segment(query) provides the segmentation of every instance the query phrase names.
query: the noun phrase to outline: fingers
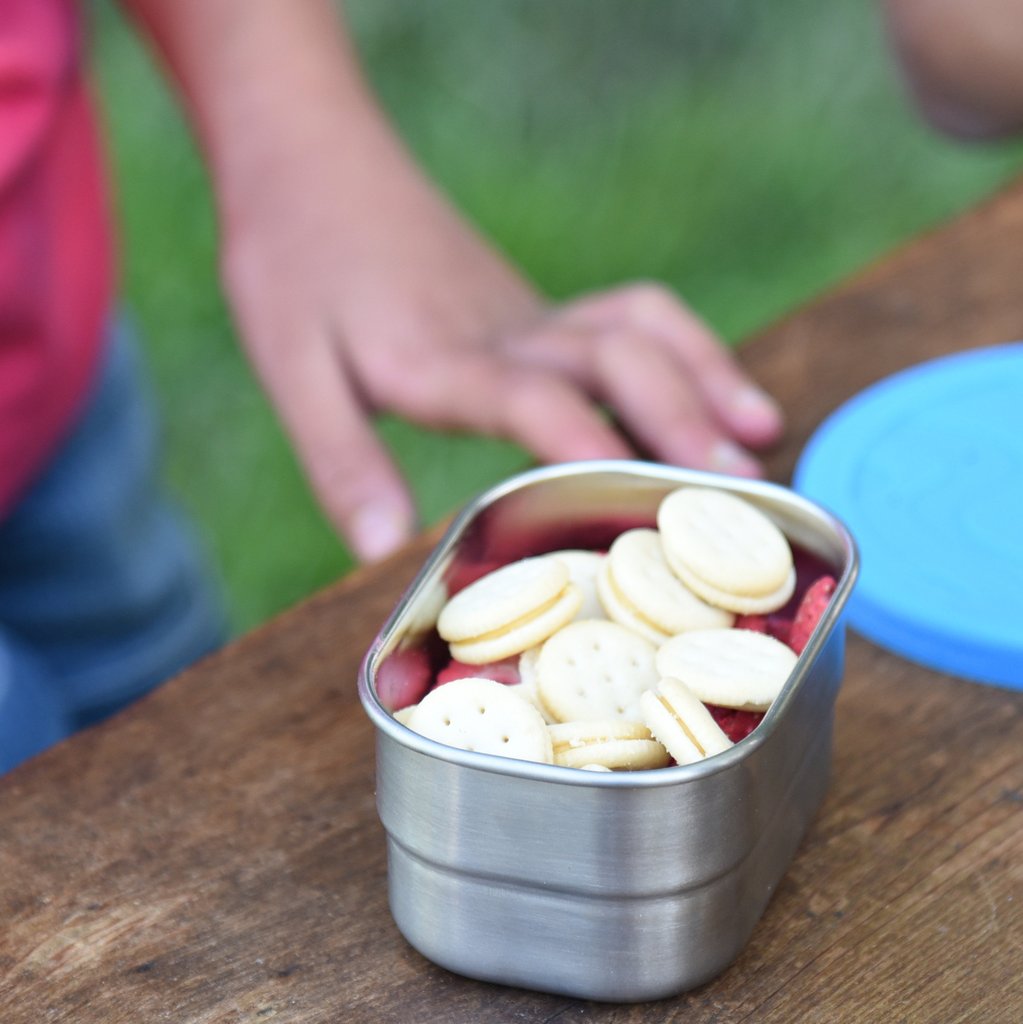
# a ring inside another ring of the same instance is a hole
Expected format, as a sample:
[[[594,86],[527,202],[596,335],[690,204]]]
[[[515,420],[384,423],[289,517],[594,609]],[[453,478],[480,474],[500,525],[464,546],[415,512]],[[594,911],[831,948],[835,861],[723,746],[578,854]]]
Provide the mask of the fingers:
[[[387,451],[373,431],[340,362],[326,338],[309,338],[303,343],[250,346],[255,364],[291,437],[308,478],[324,511],[361,561],[373,561],[386,556],[411,537],[415,524],[415,510],[409,494]]]
[[[641,283],[578,300],[565,308],[564,314],[568,322],[599,331],[616,330],[638,333],[660,342],[687,375],[708,410],[732,436],[743,443],[759,448],[778,439],[783,427],[782,415],[776,403],[743,372],[731,354],[697,316],[676,298],[670,290],[658,284]]]
[[[434,352],[430,358],[406,366],[404,374],[390,373],[385,384],[372,388],[373,404],[389,407],[419,422],[436,427],[467,429],[514,440],[545,462],[629,457],[634,453],[578,385],[563,375],[509,360],[492,351],[461,348]]]
[[[464,429],[512,439],[546,462],[629,457],[634,453],[623,433],[657,459],[739,475],[760,475],[760,463],[736,441],[756,445],[774,440],[782,426],[776,406],[752,383],[704,325],[667,292],[650,286],[632,286],[574,302],[495,345],[425,330],[409,342],[404,331],[358,331],[359,346],[347,334],[308,334],[292,339],[268,318],[248,317],[247,349],[292,439],[311,484],[329,518],[363,561],[383,557],[409,538],[415,526],[414,506],[401,476],[368,421],[367,410],[389,409],[427,426]],[[600,404],[607,404],[623,431],[607,417]]]
[[[555,318],[541,329],[515,340],[513,350],[516,358],[573,380],[577,385],[609,406],[624,431],[651,457],[670,462],[737,475],[758,476],[763,472],[759,461],[735,442],[734,436],[709,409],[698,380],[667,346],[643,331],[627,328],[585,328],[577,324],[567,324]]]
[[[533,452],[543,461],[554,462],[606,458],[629,458],[634,454],[626,442],[583,392],[564,379],[518,368],[504,377],[510,387],[502,413],[501,431]]]
[[[708,411],[695,377],[680,372],[676,362],[668,351],[637,332],[619,331],[600,335],[591,346],[600,377],[602,391],[624,425],[653,457],[667,462],[741,476],[758,476],[763,473],[759,461],[732,440]]]
[[[435,352],[429,360],[400,360],[406,371],[400,374],[395,363],[378,367],[374,376],[387,386],[372,389],[373,403],[388,406],[417,421],[436,426],[465,428],[514,439],[546,462],[630,456],[630,447],[594,403],[593,395],[607,402],[626,433],[640,444],[646,453],[661,460],[740,475],[760,475],[760,463],[736,444],[709,413],[698,388],[667,348],[635,330],[593,332],[552,322],[523,336],[505,351],[462,349]]]

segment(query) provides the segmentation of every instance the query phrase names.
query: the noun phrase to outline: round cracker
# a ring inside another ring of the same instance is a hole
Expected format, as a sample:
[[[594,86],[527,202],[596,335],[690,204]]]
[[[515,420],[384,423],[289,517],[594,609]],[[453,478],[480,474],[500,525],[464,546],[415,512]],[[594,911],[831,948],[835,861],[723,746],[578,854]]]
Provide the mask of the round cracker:
[[[617,623],[606,620],[585,620],[571,623],[554,634],[543,644],[537,663],[538,692],[542,702],[550,714],[560,722],[614,718],[636,721],[640,719],[638,699],[640,694],[656,684],[658,678],[654,662],[656,647],[646,639]]]
[[[437,631],[444,640],[459,642],[480,638],[536,613],[556,600],[569,582],[569,569],[563,562],[543,555],[510,563],[485,575],[454,595],[441,610],[437,623]]]
[[[656,665],[660,676],[681,680],[701,702],[742,710],[766,711],[788,679],[797,661],[796,653],[770,635],[743,629],[689,631],[674,637],[661,646],[656,655]]]
[[[793,565],[792,551],[782,531],[765,513],[738,495],[712,488],[685,487],[668,494],[659,505],[657,520],[663,544],[672,567],[684,566],[688,574],[682,578],[701,597],[704,591],[692,585],[694,579],[704,583],[714,591],[757,598],[774,593],[783,587]]]
[[[727,750],[733,745],[701,701],[679,679],[665,678],[660,681],[656,689],[645,692],[640,699],[645,723],[653,735],[679,764],[691,763]]]
[[[658,530],[637,528],[621,533],[612,544],[607,556],[612,588],[647,621],[656,629],[664,634],[673,635],[692,629],[711,628],[726,628],[732,625],[734,617],[730,612],[707,603],[695,594],[672,570],[666,560]]]
[[[518,667],[520,682],[516,687],[515,692],[536,707],[547,724],[552,724],[556,721],[547,711],[539,697],[537,685],[536,665],[541,647],[537,645],[524,650],[519,658]]]
[[[597,593],[597,575],[605,559],[604,555],[597,552],[580,549],[567,549],[552,552],[550,556],[562,561],[568,569],[570,580],[579,588],[582,598],[581,606],[575,617],[580,619],[603,618],[607,617]]]
[[[478,665],[513,656],[541,643],[563,626],[572,621],[581,603],[581,596],[577,587],[572,583],[568,583],[554,601],[535,612],[500,629],[464,642],[450,642],[449,647],[454,658],[467,664]]]
[[[415,708],[407,724],[409,728],[429,738],[456,748],[524,760],[552,763],[552,747],[546,724],[536,709],[514,692],[514,688],[484,678],[466,677],[441,686],[429,692]]]
[[[439,615],[449,598],[447,586],[442,579],[436,578],[427,583],[411,607],[406,631],[411,635],[425,634],[436,627]]]
[[[605,559],[597,578],[598,595],[609,619],[638,634],[657,646],[668,640],[670,635],[660,630],[640,615],[637,609],[632,606],[617,589],[615,581],[611,575],[610,563]]]
[[[392,712],[392,717],[400,723],[407,726],[415,709],[416,705],[409,705]]]
[[[554,763],[563,767],[578,768],[599,764],[608,770],[638,771],[664,768],[670,763],[669,753],[661,743],[654,739],[635,740],[612,740],[601,743],[592,743],[578,750],[569,749],[554,757]]]
[[[665,550],[665,556],[670,566],[682,582],[706,602],[736,614],[765,614],[782,608],[791,597],[795,589],[796,577],[795,568],[791,569],[780,587],[771,593],[756,596],[731,593],[715,588],[691,572],[685,564],[672,552]]]
[[[551,724],[548,729],[555,750],[580,747],[588,743],[603,742],[611,740],[627,740],[650,739],[651,735],[648,728],[639,720],[615,719],[597,720],[575,720],[567,722]]]
[[[570,722],[549,726],[549,732],[552,740],[554,763],[566,767],[583,768],[598,764],[609,770],[643,770],[664,767],[669,761],[668,753],[661,744],[652,738],[649,731],[642,723],[618,720],[595,722]]]
[[[541,648],[540,644],[525,650],[520,654],[517,665],[521,685],[527,690],[536,691],[537,683],[536,667]]]

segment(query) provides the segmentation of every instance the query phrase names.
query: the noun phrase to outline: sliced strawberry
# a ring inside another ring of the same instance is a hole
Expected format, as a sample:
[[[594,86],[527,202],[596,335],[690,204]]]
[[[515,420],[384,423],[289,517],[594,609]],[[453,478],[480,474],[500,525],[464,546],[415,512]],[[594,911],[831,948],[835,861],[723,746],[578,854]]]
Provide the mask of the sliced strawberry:
[[[437,673],[435,687],[459,679],[471,677],[486,678],[507,685],[515,685],[521,682],[518,667],[518,655],[513,657],[494,662],[478,665],[467,664],[453,659]]]
[[[825,611],[836,589],[836,582],[833,576],[825,575],[815,580],[807,589],[798,607],[788,639],[789,645],[797,654],[801,654]]]
[[[417,703],[429,689],[431,680],[431,667],[427,651],[419,646],[393,652],[379,665],[376,676],[376,687],[379,698],[384,707],[393,712]]]
[[[767,633],[781,642],[787,644],[789,643],[791,631],[793,623],[793,619],[777,614],[772,614],[767,616]]]
[[[762,614],[739,614],[734,621],[734,628],[748,630],[766,634],[769,632],[767,616]]]
[[[776,613],[766,614],[755,614],[737,615],[734,624],[734,628],[750,630],[771,636],[783,643],[788,643],[793,620]]]
[[[736,743],[750,734],[764,717],[764,712],[745,711],[709,704],[707,707],[715,721],[732,742]]]

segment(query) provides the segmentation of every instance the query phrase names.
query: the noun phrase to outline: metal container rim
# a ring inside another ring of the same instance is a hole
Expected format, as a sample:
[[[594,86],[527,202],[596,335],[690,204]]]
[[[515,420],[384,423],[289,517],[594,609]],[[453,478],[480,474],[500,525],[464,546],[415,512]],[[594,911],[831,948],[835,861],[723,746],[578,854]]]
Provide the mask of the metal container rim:
[[[767,481],[723,476],[714,473],[636,460],[592,460],[533,468],[511,476],[480,493],[463,506],[398,601],[360,663],[357,688],[363,707],[376,728],[394,742],[437,760],[478,771],[552,784],[611,789],[643,789],[679,785],[729,770],[765,743],[806,679],[817,652],[835,627],[859,572],[859,554],[854,538],[841,520],[827,509],[779,484]],[[798,509],[836,537],[845,557],[833,597],[809,644],[798,658],[796,668],[754,732],[724,752],[693,764],[629,772],[598,773],[457,749],[418,734],[397,721],[380,703],[371,679],[403,609],[419,594],[464,534],[468,525],[486,508],[518,490],[567,476],[615,474],[682,485],[723,487],[731,491],[772,499]]]

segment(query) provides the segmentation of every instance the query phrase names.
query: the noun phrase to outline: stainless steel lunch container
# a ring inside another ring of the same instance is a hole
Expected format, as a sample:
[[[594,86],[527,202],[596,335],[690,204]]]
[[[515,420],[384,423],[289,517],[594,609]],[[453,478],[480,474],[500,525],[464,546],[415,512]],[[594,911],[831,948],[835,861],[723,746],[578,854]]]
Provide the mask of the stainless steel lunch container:
[[[381,631],[364,660],[359,681],[360,697],[377,730],[377,805],[387,835],[390,903],[395,922],[412,946],[437,964],[475,978],[595,1000],[642,1001],[675,994],[713,978],[733,961],[752,932],[825,794],[830,765],[833,713],[843,667],[844,633],[840,614],[857,574],[857,553],[847,529],[824,510],[779,486],[652,464],[606,460],[529,471],[494,488],[469,505],[453,523]],[[723,754],[696,764],[642,772],[593,773],[452,749],[405,729],[383,706],[376,685],[382,662],[418,645],[435,620],[448,588],[470,565],[485,566],[560,547],[605,547],[622,528],[652,523],[660,498],[680,485],[714,486],[742,495],[771,516],[795,544],[826,563],[838,580],[837,592],[785,688],[755,732]]]

